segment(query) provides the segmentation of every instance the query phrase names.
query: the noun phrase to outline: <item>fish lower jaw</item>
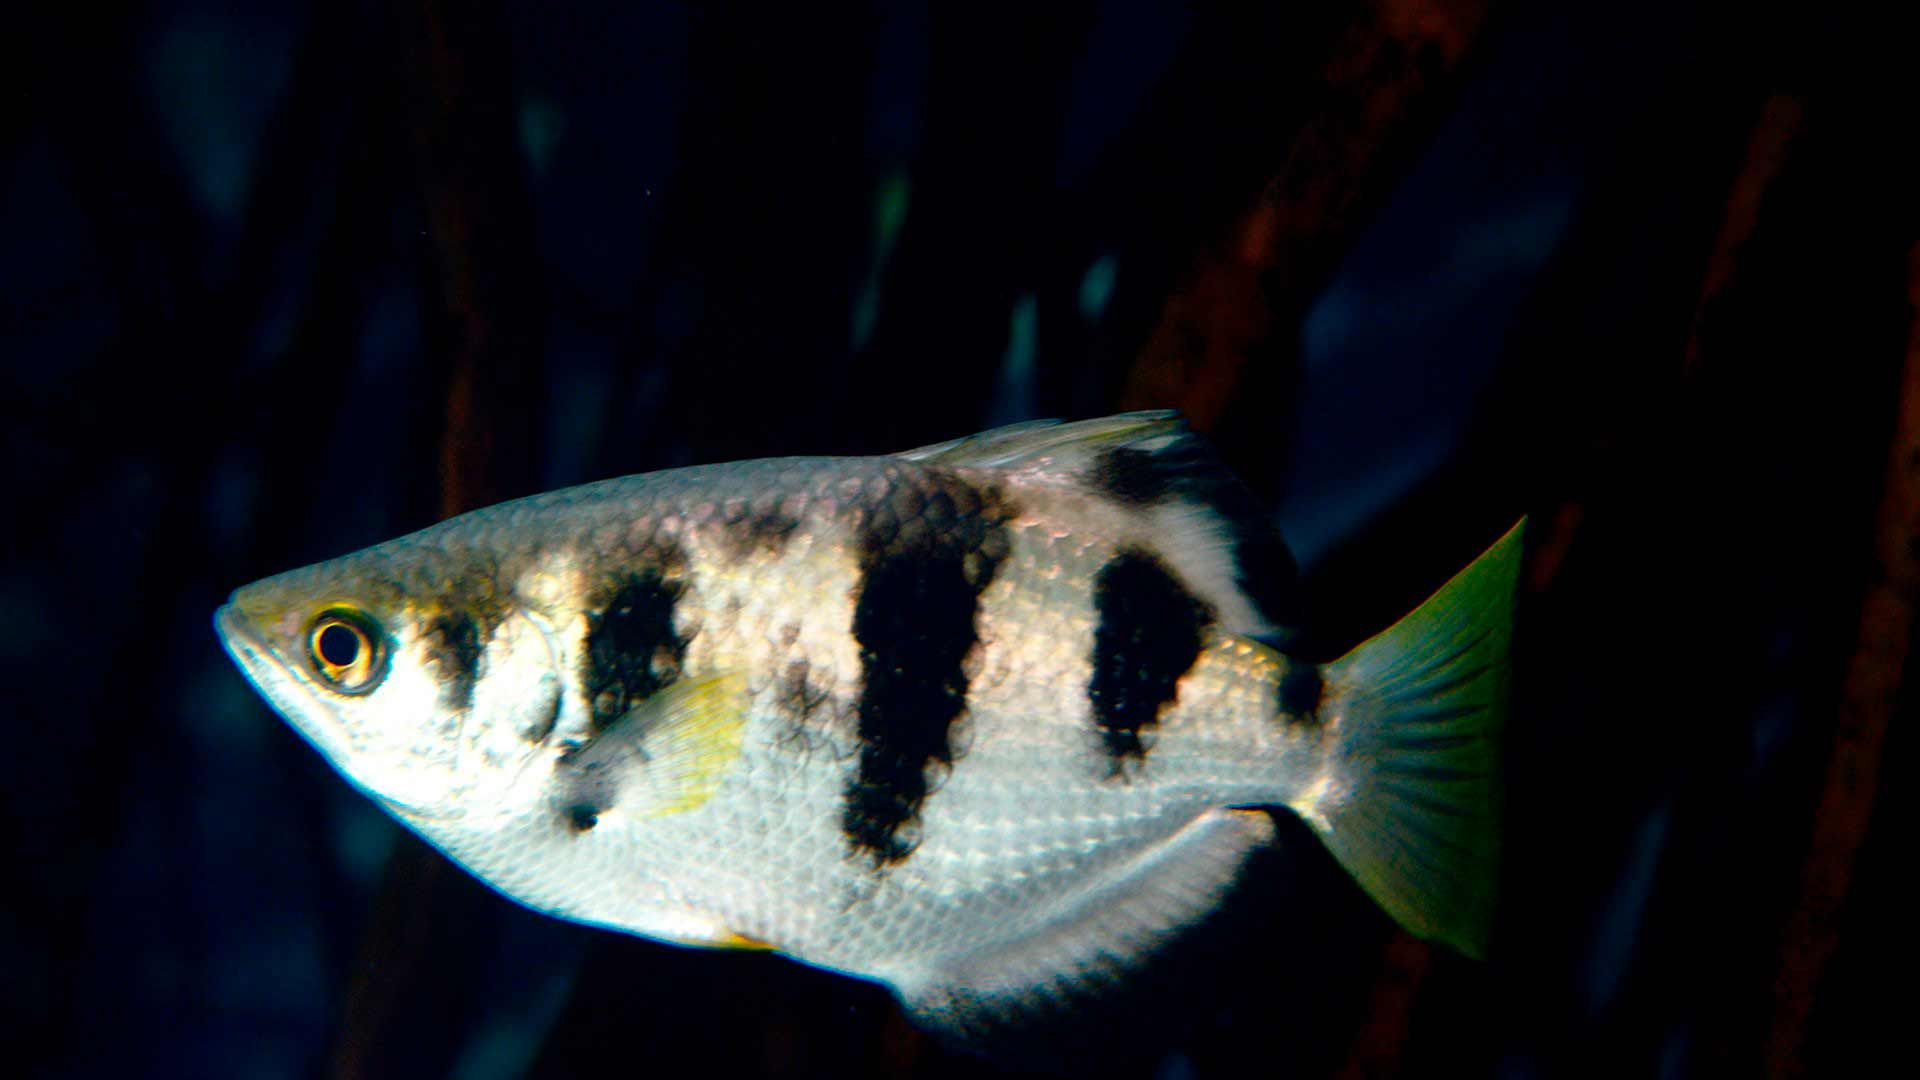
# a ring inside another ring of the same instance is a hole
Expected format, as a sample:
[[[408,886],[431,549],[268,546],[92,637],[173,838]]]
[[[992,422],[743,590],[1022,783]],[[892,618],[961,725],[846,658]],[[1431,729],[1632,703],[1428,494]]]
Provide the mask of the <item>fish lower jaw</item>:
[[[257,633],[232,603],[218,609],[215,619],[219,637],[224,647],[248,681],[267,701],[286,723],[311,745],[351,783],[363,789],[348,766],[352,748],[345,732],[311,718],[327,715],[312,691],[297,680],[269,647],[260,642]]]

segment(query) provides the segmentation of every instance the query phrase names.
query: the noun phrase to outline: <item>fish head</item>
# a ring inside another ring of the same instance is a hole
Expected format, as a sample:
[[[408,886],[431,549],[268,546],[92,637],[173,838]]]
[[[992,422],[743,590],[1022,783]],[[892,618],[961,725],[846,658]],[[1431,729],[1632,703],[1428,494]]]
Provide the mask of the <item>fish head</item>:
[[[215,614],[216,629],[226,649],[262,696],[349,781],[417,829],[518,812],[538,797],[534,766],[559,754],[549,739],[565,699],[558,664],[544,629],[500,585],[496,561],[487,554],[408,538],[244,585]]]

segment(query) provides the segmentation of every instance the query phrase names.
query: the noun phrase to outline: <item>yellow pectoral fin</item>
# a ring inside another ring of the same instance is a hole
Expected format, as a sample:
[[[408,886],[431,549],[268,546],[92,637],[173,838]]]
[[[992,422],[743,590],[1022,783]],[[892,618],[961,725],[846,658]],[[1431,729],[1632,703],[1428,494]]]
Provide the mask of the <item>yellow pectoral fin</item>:
[[[649,786],[661,796],[658,802],[639,810],[642,817],[656,817],[692,810],[708,801],[740,760],[748,720],[748,698],[745,675],[730,672],[694,679],[684,679],[661,690],[635,709],[646,764]]]

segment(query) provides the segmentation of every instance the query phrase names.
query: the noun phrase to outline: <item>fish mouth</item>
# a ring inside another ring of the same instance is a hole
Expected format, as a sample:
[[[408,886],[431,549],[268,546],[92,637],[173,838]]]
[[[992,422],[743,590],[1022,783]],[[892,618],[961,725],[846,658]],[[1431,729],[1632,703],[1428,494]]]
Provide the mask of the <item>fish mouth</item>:
[[[341,732],[326,729],[337,726],[321,722],[329,714],[323,703],[303,682],[301,677],[266,640],[255,624],[230,600],[217,610],[214,617],[216,631],[225,650],[257,692],[297,731],[326,757],[337,765],[344,762],[348,748]]]
[[[252,623],[238,608],[236,603],[229,601],[215,611],[214,621],[217,634],[225,650],[253,686],[283,713],[288,711],[276,695],[276,690],[292,682],[288,668]]]
[[[282,718],[354,787],[397,815],[423,820],[438,820],[458,816],[457,812],[399,799],[364,784],[350,766],[355,754],[344,729],[325,700],[312,688],[303,672],[285,660],[232,599],[215,611],[214,622],[218,638],[246,679]]]
[[[238,609],[236,603],[231,601],[218,607],[213,617],[217,635],[231,658],[245,670],[250,672],[254,662],[264,654],[266,648],[250,623]]]

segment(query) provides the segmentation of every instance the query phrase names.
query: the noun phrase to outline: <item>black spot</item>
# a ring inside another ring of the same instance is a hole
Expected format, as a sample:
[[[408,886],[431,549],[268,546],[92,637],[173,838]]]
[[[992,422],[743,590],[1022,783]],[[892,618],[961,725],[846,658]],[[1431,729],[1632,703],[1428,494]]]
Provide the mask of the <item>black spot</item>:
[[[914,849],[917,819],[929,789],[928,769],[952,764],[955,754],[949,730],[966,708],[965,660],[977,642],[977,601],[1008,551],[1004,507],[996,495],[975,489],[942,470],[904,471],[895,490],[877,501],[862,531],[863,573],[852,625],[863,665],[857,729],[861,742],[857,773],[845,792],[843,828],[853,849],[883,866],[904,860]],[[940,506],[938,521],[930,525],[923,512],[928,505]]]
[[[651,568],[621,576],[606,590],[605,598],[590,611],[583,680],[595,730],[604,730],[640,702],[678,677],[688,643],[674,628],[674,610],[685,587],[677,580],[668,580],[659,569]]]
[[[1107,451],[1096,461],[1093,481],[1103,490],[1122,502],[1140,505],[1151,505],[1166,496],[1170,490],[1171,472],[1156,461],[1155,454],[1134,447],[1120,446]]]
[[[456,611],[435,616],[428,622],[423,636],[426,658],[433,667],[442,685],[442,699],[451,709],[462,710],[470,709],[483,653],[479,629],[474,619],[463,611]]]
[[[826,689],[815,684],[810,678],[811,666],[806,658],[796,658],[786,665],[776,685],[776,706],[797,725],[804,725],[812,719],[816,710],[826,705],[830,695]]]
[[[618,801],[619,776],[632,767],[637,751],[628,741],[613,736],[610,741],[602,739],[571,749],[562,755],[555,768],[557,799],[556,804],[571,829],[576,833],[588,831],[598,824],[600,816]]]
[[[1093,673],[1087,690],[1093,716],[1116,776],[1128,759],[1144,760],[1149,750],[1141,732],[1158,721],[1160,710],[1177,697],[1178,681],[1197,661],[1211,613],[1155,557],[1140,550],[1121,550],[1096,577],[1095,601],[1098,618],[1094,644]]]
[[[1276,703],[1279,716],[1288,723],[1317,723],[1318,710],[1325,687],[1319,667],[1309,662],[1289,660],[1276,687]]]
[[[577,803],[566,807],[565,812],[570,827],[577,833],[589,831],[598,825],[600,809],[585,803]]]
[[[776,554],[786,546],[800,525],[799,519],[776,507],[763,507],[750,510],[741,518],[726,522],[726,534],[737,557],[758,553]]]

